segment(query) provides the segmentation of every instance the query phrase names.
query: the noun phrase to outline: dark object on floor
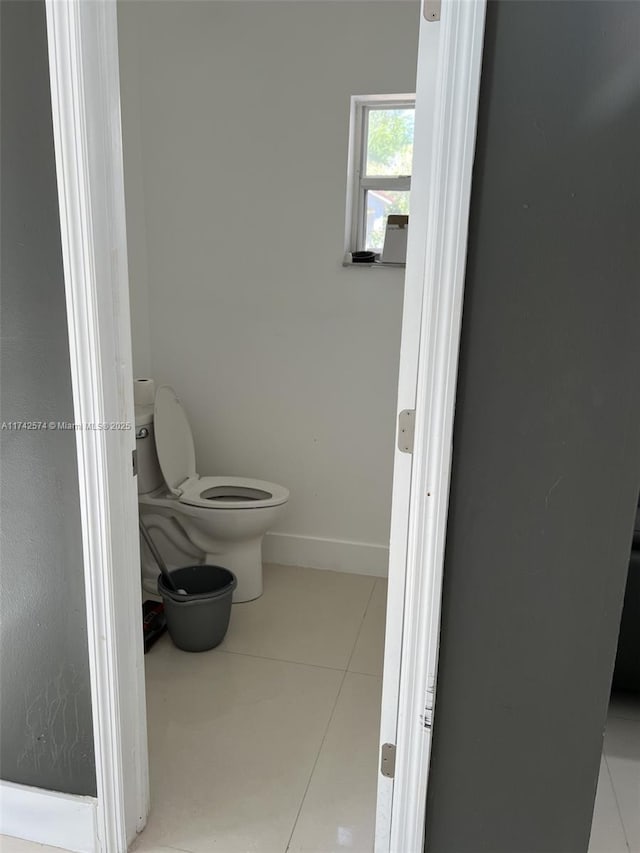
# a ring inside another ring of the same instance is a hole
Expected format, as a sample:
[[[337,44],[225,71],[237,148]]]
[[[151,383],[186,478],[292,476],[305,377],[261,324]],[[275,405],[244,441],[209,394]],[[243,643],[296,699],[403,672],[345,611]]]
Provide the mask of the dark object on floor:
[[[145,600],[142,605],[143,619],[143,630],[144,652],[146,653],[167,629],[166,619],[162,602],[157,602],[150,600]]]
[[[194,652],[204,651],[214,648],[224,639],[230,619],[233,592],[237,585],[237,579],[231,571],[221,567],[209,565],[197,565],[171,570],[171,579],[177,588],[185,591],[179,593],[167,588],[162,574],[158,579],[158,590],[163,599],[169,634],[175,645],[182,650]]]

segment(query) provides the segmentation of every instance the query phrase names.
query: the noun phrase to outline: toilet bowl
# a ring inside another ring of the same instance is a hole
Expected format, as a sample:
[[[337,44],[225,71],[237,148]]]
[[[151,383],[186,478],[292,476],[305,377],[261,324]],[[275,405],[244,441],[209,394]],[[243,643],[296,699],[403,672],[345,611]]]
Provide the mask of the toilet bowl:
[[[156,392],[154,407],[136,407],[136,445],[138,452],[138,500],[140,513],[162,551],[164,538],[174,550],[172,562],[179,562],[181,552],[185,555],[183,564],[193,564],[195,555],[202,555],[200,561],[228,568],[236,575],[238,582],[233,598],[234,602],[250,601],[262,595],[262,542],[264,535],[274,524],[288,501],[289,491],[282,486],[257,479],[227,476],[201,476],[197,473],[193,438],[186,414],[174,391],[168,386],[160,386]],[[149,572],[143,564],[143,583],[147,584]]]

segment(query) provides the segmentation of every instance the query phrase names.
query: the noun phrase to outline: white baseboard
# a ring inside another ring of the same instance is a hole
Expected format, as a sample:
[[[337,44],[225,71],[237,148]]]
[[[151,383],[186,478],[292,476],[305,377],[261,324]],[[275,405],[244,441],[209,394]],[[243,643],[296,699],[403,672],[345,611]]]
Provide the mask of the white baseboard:
[[[93,798],[55,792],[0,780],[0,834],[61,848],[76,853],[99,853],[96,822],[97,800]]]
[[[380,577],[387,577],[388,569],[389,551],[388,547],[366,543],[327,539],[279,533],[267,533],[263,541],[263,561],[267,562],[329,570]]]

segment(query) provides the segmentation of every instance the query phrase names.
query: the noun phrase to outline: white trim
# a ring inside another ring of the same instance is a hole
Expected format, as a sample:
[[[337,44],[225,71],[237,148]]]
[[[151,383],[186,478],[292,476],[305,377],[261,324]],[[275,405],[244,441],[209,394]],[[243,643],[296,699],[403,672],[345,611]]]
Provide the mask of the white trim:
[[[265,562],[319,569],[327,569],[341,572],[381,577],[386,577],[388,573],[389,548],[385,546],[367,543],[320,538],[281,533],[267,533],[263,542],[263,558]]]
[[[120,115],[116,12],[116,1],[46,0],[53,120],[75,417],[77,424],[134,423]],[[76,439],[80,495],[97,790],[97,832],[102,853],[123,853],[145,821],[148,809],[148,781],[141,614],[137,520],[137,489],[132,470],[135,428],[117,431],[76,429]]]
[[[416,105],[412,177],[414,189],[411,205],[412,226],[409,230],[405,279],[398,389],[397,411],[415,408],[419,352],[422,329],[421,322],[429,197],[428,193],[434,138],[434,88],[432,84],[436,77],[439,59],[437,32],[421,33],[418,54]],[[413,457],[399,450],[396,440],[393,479],[389,571],[381,711],[380,744],[398,742],[398,701],[403,640],[405,579],[407,568],[407,542]],[[375,853],[390,853],[392,809],[399,804],[393,800],[394,781],[379,774],[378,779],[375,840]]]
[[[99,853],[97,830],[97,799],[34,788],[0,780],[0,834],[60,848],[75,853]]]
[[[396,761],[388,849],[392,853],[420,853],[423,843],[431,741],[431,718],[435,697],[451,455],[471,187],[484,32],[485,0],[443,0],[440,23],[421,20],[420,57],[437,54],[437,76],[428,80],[418,72],[418,107],[432,110],[432,138],[428,145],[429,173],[424,187],[428,200],[423,260],[424,282],[416,404],[415,437],[409,517],[396,745]],[[408,267],[417,261],[415,253],[408,262]]]

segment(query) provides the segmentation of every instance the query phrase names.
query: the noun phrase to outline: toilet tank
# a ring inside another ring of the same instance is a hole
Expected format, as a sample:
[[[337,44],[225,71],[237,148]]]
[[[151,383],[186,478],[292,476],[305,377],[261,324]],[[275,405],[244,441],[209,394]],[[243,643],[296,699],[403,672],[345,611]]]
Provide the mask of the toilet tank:
[[[136,443],[138,476],[138,494],[146,494],[156,490],[164,483],[158,460],[155,443],[153,420],[153,405],[148,406],[135,406]]]

